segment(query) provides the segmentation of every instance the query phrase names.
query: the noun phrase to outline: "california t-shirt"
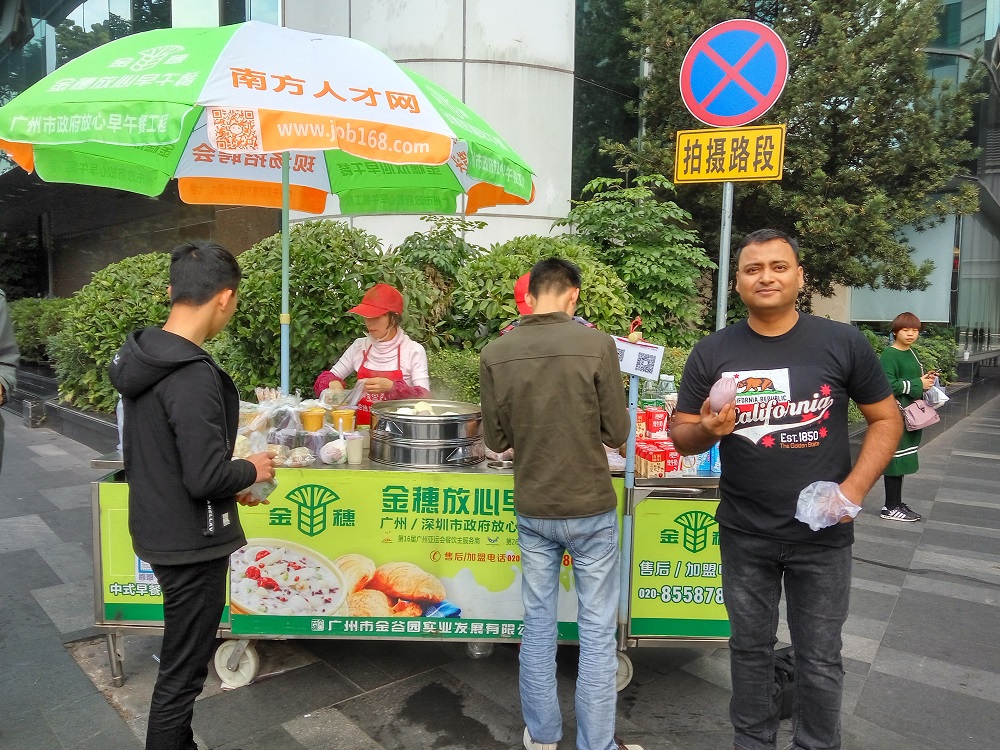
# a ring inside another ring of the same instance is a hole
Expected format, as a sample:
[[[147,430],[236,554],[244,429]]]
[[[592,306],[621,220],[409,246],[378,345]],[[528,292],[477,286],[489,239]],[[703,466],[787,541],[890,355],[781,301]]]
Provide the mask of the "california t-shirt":
[[[872,347],[860,332],[852,326],[801,313],[793,329],[778,337],[757,335],[744,320],[711,335],[696,344],[685,367],[678,398],[678,411],[697,415],[714,382],[721,377],[733,377],[738,381],[735,431],[720,441],[722,471],[717,521],[724,526],[778,540],[844,546],[853,543],[853,524],[840,524],[815,532],[794,517],[798,495],[802,488],[818,480],[842,482],[851,471],[847,410],[850,398],[861,404],[873,404],[893,394]]]

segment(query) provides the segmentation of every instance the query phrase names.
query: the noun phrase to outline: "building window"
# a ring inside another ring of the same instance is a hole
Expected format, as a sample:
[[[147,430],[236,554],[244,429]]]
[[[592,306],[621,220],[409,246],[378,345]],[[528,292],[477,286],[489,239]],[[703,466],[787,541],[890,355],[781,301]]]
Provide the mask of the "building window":
[[[220,0],[220,25],[226,25],[244,22],[248,20],[255,20],[280,26],[280,0]]]

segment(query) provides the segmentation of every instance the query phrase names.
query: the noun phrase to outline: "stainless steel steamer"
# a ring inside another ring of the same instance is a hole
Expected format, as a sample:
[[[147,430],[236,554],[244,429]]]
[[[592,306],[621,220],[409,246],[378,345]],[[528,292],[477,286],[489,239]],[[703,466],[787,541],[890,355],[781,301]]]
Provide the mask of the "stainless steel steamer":
[[[482,417],[479,404],[427,399],[410,399],[372,404],[371,441],[369,456],[371,460],[391,465],[432,469],[474,465],[485,459],[485,448],[482,438]],[[418,404],[426,404],[434,411],[435,415],[417,414],[398,414],[400,408],[413,408]]]

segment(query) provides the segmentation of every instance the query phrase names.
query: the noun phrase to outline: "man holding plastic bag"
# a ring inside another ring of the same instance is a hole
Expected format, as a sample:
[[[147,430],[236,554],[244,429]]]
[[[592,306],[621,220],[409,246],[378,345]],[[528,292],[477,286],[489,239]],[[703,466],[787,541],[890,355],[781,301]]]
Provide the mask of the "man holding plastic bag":
[[[840,720],[843,680],[841,629],[848,615],[854,516],[893,452],[902,429],[899,411],[874,351],[863,335],[852,326],[797,312],[796,301],[804,282],[796,240],[780,231],[765,229],[746,236],[736,254],[736,288],[748,309],[749,318],[717,332],[696,344],[685,366],[671,436],[682,455],[700,454],[719,441],[722,470],[718,513],[724,597],[731,626],[730,654],[733,691],[730,709],[735,747],[744,750],[775,748],[780,718],[771,703],[778,606],[783,585],[796,661],[796,714],[793,719],[794,747],[835,750],[841,747]],[[851,467],[847,411],[851,399],[859,405],[869,425],[857,464]],[[708,398],[714,382],[724,378],[736,383],[724,404]]]
[[[232,381],[201,346],[224,328],[236,309],[241,270],[234,256],[226,249],[208,242],[189,242],[172,250],[168,292],[172,308],[163,327],[151,326],[132,333],[110,364],[110,379],[122,395],[124,408],[123,457],[129,488],[129,528],[135,554],[150,564],[163,593],[164,625],[157,680],[151,696],[145,750],[195,750],[191,725],[195,701],[203,687],[225,603],[230,554],[246,544],[236,505],[258,503],[245,492],[251,485],[274,478],[271,455],[264,452],[231,461],[238,428],[239,393]]]

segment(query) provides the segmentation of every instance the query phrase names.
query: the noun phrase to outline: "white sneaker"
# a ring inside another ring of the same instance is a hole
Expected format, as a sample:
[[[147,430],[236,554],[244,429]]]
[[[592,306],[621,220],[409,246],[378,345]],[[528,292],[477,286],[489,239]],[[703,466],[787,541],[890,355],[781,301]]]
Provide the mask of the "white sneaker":
[[[642,746],[635,744],[625,744],[619,737],[613,737],[616,744],[617,750],[643,750]]]
[[[557,750],[557,743],[539,743],[532,740],[527,727],[525,727],[523,738],[523,745],[526,750]]]

